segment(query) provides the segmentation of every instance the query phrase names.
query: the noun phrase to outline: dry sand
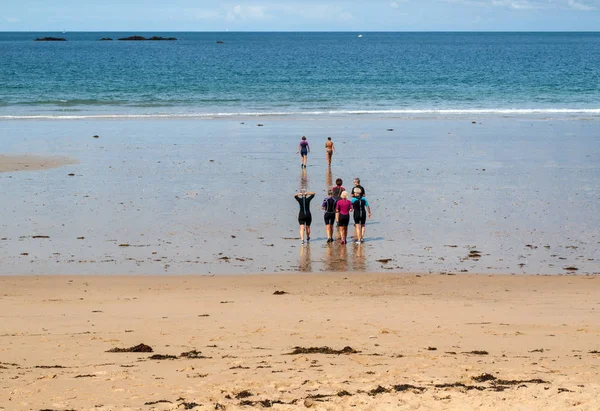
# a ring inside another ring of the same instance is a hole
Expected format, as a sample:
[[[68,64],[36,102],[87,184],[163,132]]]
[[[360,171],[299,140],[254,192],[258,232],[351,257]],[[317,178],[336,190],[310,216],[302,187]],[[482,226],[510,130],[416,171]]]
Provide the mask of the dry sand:
[[[467,410],[474,409],[563,410],[596,410],[600,408],[600,320],[600,278],[593,276],[491,276],[463,275],[326,274],[304,275],[146,277],[57,276],[0,278],[0,410],[233,410],[240,409],[391,410]],[[153,348],[153,353],[114,353],[107,350],[134,346],[143,343]],[[295,348],[327,347],[348,353],[306,353],[291,355]],[[175,356],[170,359],[150,359],[154,354]],[[181,355],[196,349],[195,359]]]
[[[41,170],[55,168],[70,164],[77,164],[76,160],[65,157],[52,156],[48,157],[33,155],[0,155],[0,172],[29,171]]]

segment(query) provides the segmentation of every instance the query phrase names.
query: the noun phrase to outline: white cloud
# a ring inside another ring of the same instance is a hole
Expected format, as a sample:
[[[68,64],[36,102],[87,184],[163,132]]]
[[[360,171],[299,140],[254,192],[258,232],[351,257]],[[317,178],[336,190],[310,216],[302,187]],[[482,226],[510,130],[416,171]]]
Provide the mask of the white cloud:
[[[580,3],[574,0],[569,0],[568,3],[569,7],[576,10],[585,11],[589,11],[598,10],[598,7],[594,6],[591,6],[586,4]]]
[[[467,5],[470,6],[485,6],[502,7],[517,10],[538,10],[555,8],[556,6],[557,0],[441,0],[447,3]]]
[[[262,20],[268,17],[266,7],[262,6],[248,6],[236,5],[228,10],[227,15],[227,19],[235,21],[240,20]]]
[[[546,8],[549,6],[549,2],[538,2],[526,0],[493,0],[492,3],[495,6],[506,7],[517,10],[537,10]]]
[[[391,1],[390,3],[390,7],[395,8],[395,9],[399,8],[399,4],[395,1]]]
[[[272,8],[274,10],[295,18],[301,18],[314,21],[330,21],[341,20],[346,21],[355,19],[349,11],[342,7],[330,5],[318,4],[304,3],[302,4],[273,5]]]

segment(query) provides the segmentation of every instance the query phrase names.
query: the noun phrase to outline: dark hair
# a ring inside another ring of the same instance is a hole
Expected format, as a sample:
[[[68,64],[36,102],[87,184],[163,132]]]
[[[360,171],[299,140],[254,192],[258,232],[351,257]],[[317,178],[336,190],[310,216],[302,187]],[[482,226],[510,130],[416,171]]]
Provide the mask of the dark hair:
[[[328,137],[328,140],[331,140],[331,137]]]
[[[336,180],[336,184],[337,186],[341,186],[343,183],[342,179],[341,178],[337,178]]]
[[[353,179],[356,181],[359,185],[360,183],[360,178],[357,177]]]
[[[304,136],[303,135],[302,140],[306,140],[306,137]]]

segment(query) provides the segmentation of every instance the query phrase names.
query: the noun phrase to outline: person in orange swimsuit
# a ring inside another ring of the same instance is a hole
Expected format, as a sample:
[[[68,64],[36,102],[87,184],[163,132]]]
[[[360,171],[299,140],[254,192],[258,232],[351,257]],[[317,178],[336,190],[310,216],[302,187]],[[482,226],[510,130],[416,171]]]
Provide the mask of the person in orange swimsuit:
[[[328,166],[331,166],[332,157],[335,152],[336,152],[335,149],[334,144],[332,141],[331,137],[329,137],[328,136],[326,144],[325,142],[326,153],[326,157],[328,164]]]

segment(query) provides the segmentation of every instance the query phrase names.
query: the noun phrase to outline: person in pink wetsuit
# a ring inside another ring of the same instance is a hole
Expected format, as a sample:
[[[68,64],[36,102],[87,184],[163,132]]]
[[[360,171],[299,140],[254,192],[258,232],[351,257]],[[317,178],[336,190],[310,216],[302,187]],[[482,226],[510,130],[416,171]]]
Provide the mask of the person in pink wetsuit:
[[[340,235],[340,239],[342,244],[346,244],[347,240],[347,234],[348,226],[350,218],[350,214],[353,210],[352,203],[348,198],[348,194],[346,190],[341,193],[341,198],[336,204],[336,220],[338,224]]]

